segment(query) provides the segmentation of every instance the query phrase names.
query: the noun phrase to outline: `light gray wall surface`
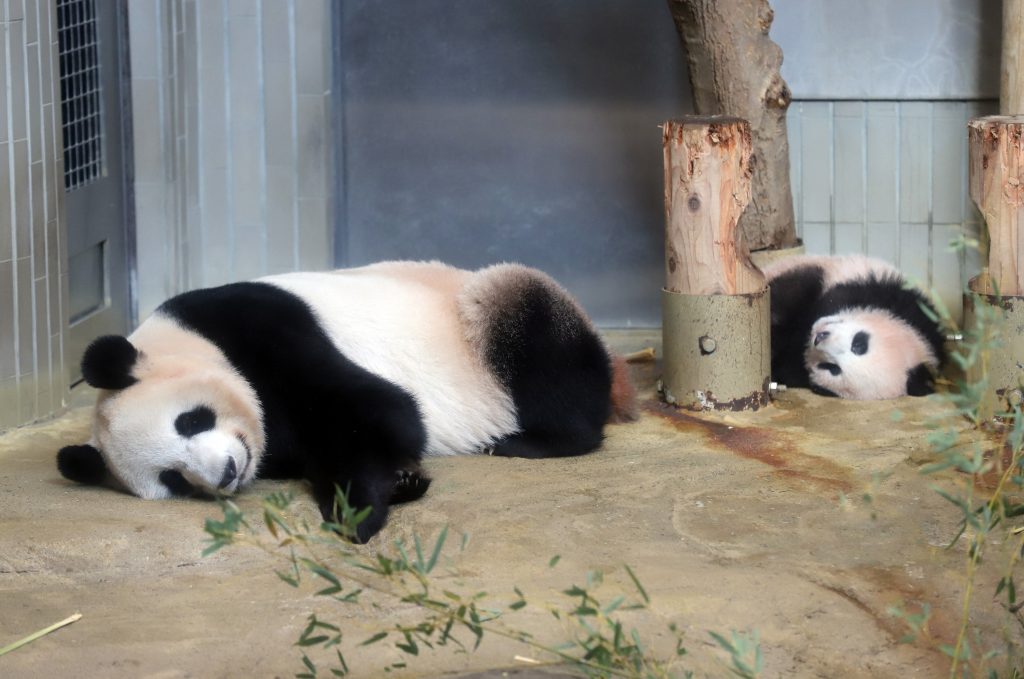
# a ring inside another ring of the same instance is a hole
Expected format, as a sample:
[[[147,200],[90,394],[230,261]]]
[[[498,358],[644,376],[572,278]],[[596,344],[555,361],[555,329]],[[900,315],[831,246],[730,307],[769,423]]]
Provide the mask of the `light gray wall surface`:
[[[967,192],[967,120],[997,111],[996,101],[961,102],[951,101],[810,101],[793,103],[787,119],[790,143],[791,171],[798,231],[811,254],[865,253],[895,263],[909,278],[934,291],[959,320],[962,294],[968,278],[979,271],[981,264],[976,249],[957,253],[948,246],[961,232],[977,236],[982,220]]]
[[[63,147],[60,127],[58,41],[54,3],[44,0],[0,0],[0,431],[47,416],[64,405],[68,390],[63,361],[63,343],[67,327],[67,262],[63,212]]]
[[[960,100],[997,98],[999,93],[1002,3],[997,0],[772,0],[775,16],[770,36],[783,48],[784,60],[782,72],[796,99],[819,99]]]
[[[329,0],[129,0],[129,25],[132,67],[138,257],[138,301],[141,318],[175,292],[283,271],[330,268],[334,219],[331,190],[332,137],[329,115],[331,96],[331,8]]]

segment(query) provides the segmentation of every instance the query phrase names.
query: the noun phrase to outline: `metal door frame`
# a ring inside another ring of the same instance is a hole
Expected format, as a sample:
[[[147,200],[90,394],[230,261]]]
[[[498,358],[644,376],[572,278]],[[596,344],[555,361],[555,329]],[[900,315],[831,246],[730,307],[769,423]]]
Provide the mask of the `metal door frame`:
[[[108,115],[120,115],[120,134],[106,136],[104,165],[108,168],[116,167],[121,176],[121,197],[114,218],[120,218],[122,232],[119,234],[124,248],[122,266],[108,266],[104,274],[109,278],[119,269],[123,270],[124,301],[111,299],[109,295],[112,286],[109,280],[105,281],[106,309],[120,305],[120,315],[124,320],[122,327],[112,328],[100,310],[83,318],[72,327],[68,317],[69,329],[64,347],[66,364],[73,387],[80,382],[79,362],[84,349],[95,336],[113,331],[127,333],[137,325],[137,276],[132,119],[131,114],[130,54],[128,36],[128,0],[96,0],[97,14],[102,6],[112,7],[113,25],[105,34],[114,37],[117,45],[105,48],[116,50],[112,61],[116,70],[113,74],[100,73],[101,83],[116,82],[119,88],[120,100],[105,99],[103,104]],[[82,204],[76,207],[75,191],[64,194],[65,203],[68,247],[66,253],[69,260],[72,254],[71,210],[88,206],[89,199],[83,199]],[[120,253],[111,253],[111,256],[121,257]],[[106,55],[99,56],[101,65]],[[99,50],[105,50],[101,42]],[[108,119],[102,122],[106,128]]]

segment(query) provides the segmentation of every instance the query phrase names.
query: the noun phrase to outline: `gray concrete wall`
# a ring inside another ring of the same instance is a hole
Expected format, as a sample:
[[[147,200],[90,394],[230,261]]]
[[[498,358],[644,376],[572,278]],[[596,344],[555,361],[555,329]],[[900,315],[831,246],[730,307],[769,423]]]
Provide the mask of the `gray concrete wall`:
[[[999,97],[1002,3],[995,0],[772,0],[775,16],[770,35],[783,49],[785,57],[782,74],[796,99],[977,100]]]
[[[331,83],[331,8],[328,0],[129,0],[138,262],[138,301],[141,318],[166,298],[183,290],[295,269],[321,269],[332,265],[332,137],[330,127]]]
[[[63,150],[60,124],[56,18],[54,3],[43,0],[0,0],[0,431],[47,416],[64,405],[68,391],[63,362],[63,343],[67,327],[67,264],[63,210]]]

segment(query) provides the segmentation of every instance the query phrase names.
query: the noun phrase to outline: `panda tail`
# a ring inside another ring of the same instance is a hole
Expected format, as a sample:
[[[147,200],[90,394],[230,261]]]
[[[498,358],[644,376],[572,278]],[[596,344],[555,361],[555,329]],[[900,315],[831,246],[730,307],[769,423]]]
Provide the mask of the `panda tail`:
[[[635,421],[638,417],[637,393],[631,378],[630,369],[624,357],[617,355],[611,355],[612,381],[610,395],[611,405],[609,423],[622,423]]]

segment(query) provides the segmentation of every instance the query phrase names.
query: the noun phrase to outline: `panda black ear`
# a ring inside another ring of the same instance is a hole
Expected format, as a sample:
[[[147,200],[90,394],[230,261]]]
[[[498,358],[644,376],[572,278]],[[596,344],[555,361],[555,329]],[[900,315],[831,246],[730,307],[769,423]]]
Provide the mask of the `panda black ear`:
[[[99,485],[106,479],[107,467],[99,450],[88,444],[67,446],[59,450],[57,457],[57,465],[59,470],[64,477],[76,482],[88,485]]]
[[[933,373],[927,364],[922,363],[908,371],[906,389],[909,396],[924,396],[933,393],[935,389]]]
[[[124,389],[138,381],[130,373],[138,357],[138,352],[125,336],[108,335],[95,339],[85,351],[81,365],[81,372],[86,382],[91,386],[103,389]]]

